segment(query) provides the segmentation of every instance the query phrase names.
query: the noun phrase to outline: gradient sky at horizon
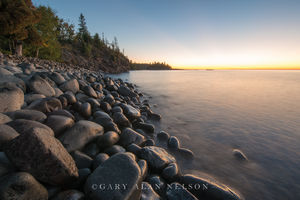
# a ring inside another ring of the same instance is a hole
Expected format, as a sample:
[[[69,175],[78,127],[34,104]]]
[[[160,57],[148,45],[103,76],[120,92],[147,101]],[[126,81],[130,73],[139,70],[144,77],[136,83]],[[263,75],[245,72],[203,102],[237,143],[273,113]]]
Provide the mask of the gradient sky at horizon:
[[[76,25],[78,24],[78,18],[81,12],[85,16],[88,28],[91,34],[104,32],[105,36],[111,41],[115,35],[118,39],[120,48],[125,48],[125,53],[132,61],[142,62],[164,61],[175,67],[196,68],[233,68],[237,67],[284,68],[300,68],[300,0],[173,0],[63,0],[32,0],[35,5],[44,5],[49,6],[55,10],[58,16]]]

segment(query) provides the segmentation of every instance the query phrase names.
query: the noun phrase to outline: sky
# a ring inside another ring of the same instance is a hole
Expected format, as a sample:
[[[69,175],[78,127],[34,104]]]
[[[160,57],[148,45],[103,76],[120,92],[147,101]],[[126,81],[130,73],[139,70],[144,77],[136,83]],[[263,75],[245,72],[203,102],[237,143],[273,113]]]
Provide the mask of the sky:
[[[115,35],[118,39],[120,48],[124,50],[126,55],[135,62],[165,62],[176,68],[254,68],[272,68],[289,69],[300,68],[300,0],[84,0],[32,0],[35,5],[43,5],[52,7],[58,16],[77,26],[80,13],[85,16],[88,28],[91,34],[104,32],[105,36],[111,41]]]

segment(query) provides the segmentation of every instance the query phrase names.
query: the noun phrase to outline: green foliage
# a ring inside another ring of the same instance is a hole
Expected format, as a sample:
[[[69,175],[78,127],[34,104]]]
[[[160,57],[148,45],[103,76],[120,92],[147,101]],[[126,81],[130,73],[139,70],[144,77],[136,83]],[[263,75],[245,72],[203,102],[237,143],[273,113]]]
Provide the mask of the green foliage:
[[[59,32],[58,39],[60,43],[71,43],[75,38],[75,31],[74,26],[73,24],[69,24],[62,19],[59,19],[59,23],[57,29]]]
[[[133,70],[171,70],[172,68],[172,67],[164,62],[155,62],[151,63],[130,63],[130,69]]]

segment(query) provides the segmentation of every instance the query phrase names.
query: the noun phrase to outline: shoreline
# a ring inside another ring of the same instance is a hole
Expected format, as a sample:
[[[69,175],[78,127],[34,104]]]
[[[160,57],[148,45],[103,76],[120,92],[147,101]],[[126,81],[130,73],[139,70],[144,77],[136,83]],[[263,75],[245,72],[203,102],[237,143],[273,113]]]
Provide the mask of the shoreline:
[[[0,98],[1,104],[0,109],[0,140],[1,144],[0,155],[0,197],[4,200],[8,199],[9,192],[18,199],[64,199],[71,197],[94,199],[173,199],[177,198],[182,199],[243,199],[240,195],[226,186],[213,183],[203,178],[188,174],[182,174],[176,162],[176,154],[181,154],[186,158],[186,162],[192,162],[194,155],[190,150],[180,146],[179,140],[164,131],[157,132],[152,122],[161,120],[161,116],[151,110],[151,104],[137,88],[131,83],[125,82],[120,79],[113,79],[101,72],[97,72],[65,64],[59,65],[52,61],[34,62],[34,60],[18,60],[13,57],[0,55]],[[111,190],[99,189],[100,184],[127,184],[125,190],[115,189]],[[12,187],[17,184],[25,187],[21,192]],[[206,185],[198,189],[192,186],[196,185]],[[150,188],[142,191],[143,187]]]

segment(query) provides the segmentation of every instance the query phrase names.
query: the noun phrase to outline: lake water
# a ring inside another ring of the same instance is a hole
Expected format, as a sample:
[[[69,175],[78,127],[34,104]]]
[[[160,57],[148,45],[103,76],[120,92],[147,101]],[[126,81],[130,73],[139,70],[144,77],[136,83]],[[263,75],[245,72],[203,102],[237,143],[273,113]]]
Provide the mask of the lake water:
[[[191,163],[181,163],[184,172],[202,176],[206,176],[225,184],[241,193],[248,200],[284,200],[291,199],[300,200],[300,71],[235,71],[217,70],[213,71],[193,70],[179,71],[132,71],[117,76],[136,84],[139,90],[149,96],[150,103],[154,111],[163,116],[158,128],[166,131],[180,139],[182,146],[190,149],[195,153],[196,159]],[[241,162],[234,157],[231,151],[236,148],[240,149],[249,158],[249,162]]]

